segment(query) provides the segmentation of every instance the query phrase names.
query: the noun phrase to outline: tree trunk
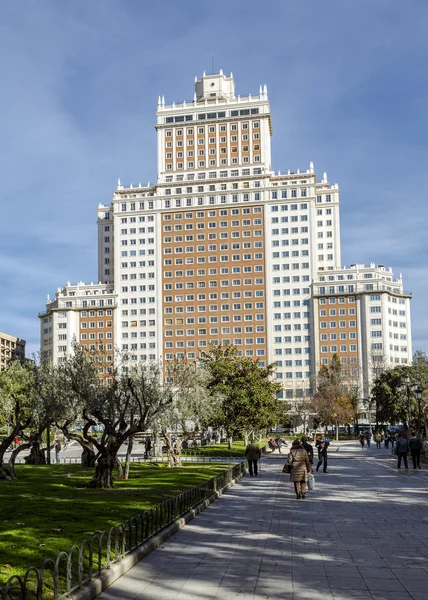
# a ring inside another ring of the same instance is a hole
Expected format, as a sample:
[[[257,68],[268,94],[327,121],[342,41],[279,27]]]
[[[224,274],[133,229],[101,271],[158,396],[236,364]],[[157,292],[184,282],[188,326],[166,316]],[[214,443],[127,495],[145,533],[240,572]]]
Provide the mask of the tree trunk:
[[[247,431],[245,431],[244,434],[244,442],[245,448],[248,444],[249,437]]]
[[[118,472],[117,479],[119,480],[123,480],[124,478],[124,473],[123,466],[119,458],[117,457],[116,456],[115,463],[115,468],[116,468]]]
[[[115,457],[110,455],[105,456],[101,456],[98,458],[94,476],[87,486],[90,488],[113,488],[113,479],[112,475],[115,464]]]
[[[40,442],[32,442],[30,445],[30,453],[27,457],[23,457],[27,465],[37,465],[46,464],[46,459],[44,451],[41,447]]]
[[[132,452],[133,448],[134,439],[134,435],[131,435],[128,439],[128,445],[126,455],[124,474],[123,478],[128,481],[129,475],[130,465]]]
[[[230,435],[228,438],[228,448],[229,450],[233,450],[233,435]]]
[[[50,465],[51,463],[51,456],[50,437],[50,424],[48,424],[46,430],[46,444],[47,460],[47,464]]]
[[[13,443],[15,438],[21,433],[22,428],[22,424],[16,424],[10,432],[8,436],[0,443],[0,465],[3,465],[4,460],[4,456],[7,450]]]
[[[338,422],[336,422],[335,427],[335,437],[336,441],[339,441],[339,426]]]
[[[19,453],[30,448],[32,444],[28,443],[24,443],[19,446],[12,451],[11,455],[7,464],[5,467],[7,471],[10,478],[16,480],[17,478],[15,470],[15,465],[16,459]]]
[[[84,468],[90,468],[95,467],[97,455],[96,454],[93,450],[86,446],[83,446],[83,450],[81,456],[81,466]]]
[[[176,440],[175,445],[172,443],[171,436],[166,432],[162,432],[162,437],[165,443],[167,449],[168,465],[170,467],[178,467],[182,465],[181,450],[182,452],[182,441],[179,439]]]

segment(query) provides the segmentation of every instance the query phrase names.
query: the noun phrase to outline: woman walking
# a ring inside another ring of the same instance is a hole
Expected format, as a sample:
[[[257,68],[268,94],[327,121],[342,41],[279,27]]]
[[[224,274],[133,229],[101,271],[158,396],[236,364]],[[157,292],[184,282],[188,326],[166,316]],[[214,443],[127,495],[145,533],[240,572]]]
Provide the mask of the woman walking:
[[[305,498],[307,477],[311,470],[311,465],[306,451],[302,444],[300,439],[297,439],[292,442],[292,447],[288,456],[288,463],[291,468],[290,481],[294,483],[295,490],[297,499]]]
[[[365,437],[363,431],[360,431],[359,438],[358,438],[361,445],[362,449],[364,449],[365,439]]]

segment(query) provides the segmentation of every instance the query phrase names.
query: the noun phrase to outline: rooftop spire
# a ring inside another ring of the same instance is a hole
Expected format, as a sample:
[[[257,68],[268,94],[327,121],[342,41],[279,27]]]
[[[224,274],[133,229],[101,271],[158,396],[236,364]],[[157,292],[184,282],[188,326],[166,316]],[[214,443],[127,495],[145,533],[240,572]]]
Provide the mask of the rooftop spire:
[[[324,184],[328,184],[327,172],[324,172],[322,182]]]

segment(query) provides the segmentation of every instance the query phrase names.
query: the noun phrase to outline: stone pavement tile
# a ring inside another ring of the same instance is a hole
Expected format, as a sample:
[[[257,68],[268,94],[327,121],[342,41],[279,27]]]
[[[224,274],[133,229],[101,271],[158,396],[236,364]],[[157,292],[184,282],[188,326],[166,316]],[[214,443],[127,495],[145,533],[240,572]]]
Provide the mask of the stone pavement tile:
[[[368,598],[371,599],[371,594],[365,589],[360,590],[340,589],[335,589],[333,585],[332,589],[331,587],[334,600],[345,600],[354,599],[358,600],[362,599],[367,600]]]
[[[328,576],[342,575],[345,577],[359,577],[360,573],[357,567],[351,565],[344,567],[331,563],[327,563],[329,564],[325,564],[324,568],[327,575]]]
[[[416,600],[416,596],[408,594],[407,592],[394,591],[372,592],[371,593],[373,600]],[[426,595],[418,599],[419,600],[426,600]]]
[[[359,590],[367,588],[362,577],[353,577],[337,575],[330,576],[329,574],[328,580],[330,587],[336,589],[357,589]]]
[[[365,578],[368,577],[368,578],[389,579],[393,579],[396,575],[392,569],[386,567],[374,568],[370,566],[360,566],[359,569],[361,576]]]
[[[364,580],[368,588],[372,592],[400,592],[400,591],[405,592],[405,590],[397,578],[387,579],[372,578],[368,577],[364,577]]]
[[[173,600],[218,600],[218,587],[213,586],[209,587],[199,588],[192,589],[190,588],[183,591],[183,589],[177,594]]]

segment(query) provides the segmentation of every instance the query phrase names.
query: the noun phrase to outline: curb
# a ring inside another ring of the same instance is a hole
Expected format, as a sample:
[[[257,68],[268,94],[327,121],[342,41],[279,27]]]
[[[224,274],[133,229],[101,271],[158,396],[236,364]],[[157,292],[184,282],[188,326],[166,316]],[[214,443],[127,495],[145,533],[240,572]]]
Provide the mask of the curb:
[[[66,597],[72,600],[92,600],[106,589],[134,566],[142,559],[149,554],[182,528],[196,516],[202,512],[211,504],[243,477],[243,472],[240,475],[218,490],[174,521],[130,553],[123,558],[107,567],[97,576],[93,577],[91,581],[84,585],[81,590]]]

